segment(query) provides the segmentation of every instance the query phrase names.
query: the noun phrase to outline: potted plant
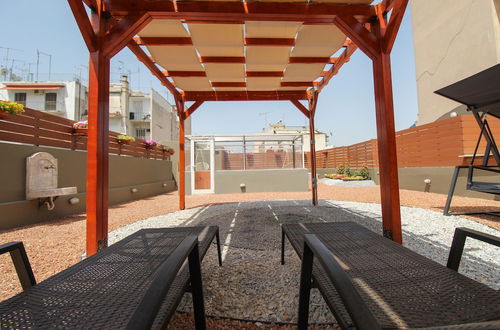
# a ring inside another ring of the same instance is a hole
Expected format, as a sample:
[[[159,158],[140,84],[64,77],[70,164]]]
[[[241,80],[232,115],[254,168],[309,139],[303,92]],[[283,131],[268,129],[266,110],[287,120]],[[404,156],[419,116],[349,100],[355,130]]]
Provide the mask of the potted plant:
[[[152,139],[148,140],[145,140],[144,144],[146,148],[146,149],[151,150],[156,148],[158,144],[157,141],[156,141]]]
[[[9,116],[7,115],[16,115],[20,114],[24,112],[24,106],[15,102],[8,101],[4,101],[0,100],[0,118],[5,118]]]
[[[130,144],[130,143],[135,141],[135,138],[131,136],[125,135],[118,135],[116,138],[118,143],[121,144]]]
[[[75,122],[73,125],[73,135],[80,136],[85,136],[87,135],[88,123],[87,121],[78,121],[80,122]]]
[[[169,146],[165,147],[165,152],[169,155],[171,156],[172,155],[176,152],[175,151],[172,147],[167,147]]]

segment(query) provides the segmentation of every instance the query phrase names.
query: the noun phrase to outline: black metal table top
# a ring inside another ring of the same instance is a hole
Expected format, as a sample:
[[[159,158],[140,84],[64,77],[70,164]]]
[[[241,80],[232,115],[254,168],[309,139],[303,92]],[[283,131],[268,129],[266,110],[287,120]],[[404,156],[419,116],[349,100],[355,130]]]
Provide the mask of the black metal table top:
[[[40,283],[25,292],[0,303],[0,329],[13,328],[19,329],[32,328],[103,328],[111,329],[124,328],[137,307],[150,283],[156,270],[186,236],[191,235],[198,235],[200,255],[202,259],[217,231],[216,225],[208,227],[190,227],[143,229],[129,236],[94,255]],[[155,322],[155,327],[161,327],[170,318],[183,294],[189,279],[188,267],[185,263],[175,280],[162,306]]]
[[[466,277],[446,267],[416,253],[355,223],[349,222],[327,223],[283,224],[283,230],[301,259],[304,241],[303,235],[307,233],[315,234],[339,260],[350,277],[361,296],[384,328],[413,328],[449,325],[500,319],[500,292]],[[342,327],[347,328],[353,324],[335,289],[322,270],[319,263],[314,263],[313,276],[323,296]]]

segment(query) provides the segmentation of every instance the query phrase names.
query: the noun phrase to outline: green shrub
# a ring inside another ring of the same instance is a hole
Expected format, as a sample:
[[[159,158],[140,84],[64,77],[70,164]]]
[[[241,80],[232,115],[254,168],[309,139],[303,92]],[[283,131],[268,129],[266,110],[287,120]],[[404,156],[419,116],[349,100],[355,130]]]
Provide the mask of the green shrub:
[[[365,180],[369,178],[369,174],[368,169],[367,167],[363,167],[363,168],[359,170],[354,172],[353,175],[353,176],[357,176],[361,177]]]

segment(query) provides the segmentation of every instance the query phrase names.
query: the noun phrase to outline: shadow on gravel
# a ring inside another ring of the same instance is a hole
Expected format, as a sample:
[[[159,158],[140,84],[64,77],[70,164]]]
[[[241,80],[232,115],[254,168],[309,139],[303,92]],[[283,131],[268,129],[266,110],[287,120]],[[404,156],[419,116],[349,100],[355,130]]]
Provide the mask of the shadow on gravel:
[[[240,248],[263,251],[280,249],[281,224],[286,223],[331,222],[353,221],[379,234],[382,233],[381,215],[370,212],[359,212],[337,206],[326,201],[320,201],[320,205],[316,207],[311,206],[309,201],[305,200],[297,201],[266,201],[209,205],[201,209],[187,220],[183,225],[218,225],[220,229],[221,243],[227,245],[227,253],[231,253],[231,248]],[[403,239],[405,246],[418,252],[424,246],[427,257],[431,256],[434,260],[444,264],[446,262],[449,251],[449,243],[443,242],[441,238],[434,234],[419,235],[406,230],[403,225]],[[470,269],[479,274],[493,273],[497,267],[496,263],[489,262],[478,258],[468,253],[474,249],[466,246],[462,262],[461,269]],[[447,242],[451,242],[451,236]],[[495,284],[489,281],[489,285]]]

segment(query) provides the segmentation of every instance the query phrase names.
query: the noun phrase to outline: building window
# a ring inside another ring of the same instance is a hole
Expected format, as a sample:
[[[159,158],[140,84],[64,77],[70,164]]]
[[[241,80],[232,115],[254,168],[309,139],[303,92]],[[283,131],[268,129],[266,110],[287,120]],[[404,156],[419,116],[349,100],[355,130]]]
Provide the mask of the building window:
[[[46,93],[45,96],[45,110],[48,111],[52,111],[56,110],[57,94],[58,93]]]
[[[15,93],[15,102],[24,105],[22,106],[26,106],[26,93]]]
[[[138,138],[145,139],[146,137],[146,129],[144,128],[137,128],[136,131],[136,137]]]

